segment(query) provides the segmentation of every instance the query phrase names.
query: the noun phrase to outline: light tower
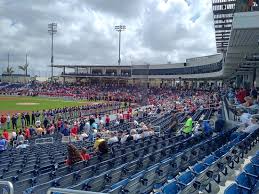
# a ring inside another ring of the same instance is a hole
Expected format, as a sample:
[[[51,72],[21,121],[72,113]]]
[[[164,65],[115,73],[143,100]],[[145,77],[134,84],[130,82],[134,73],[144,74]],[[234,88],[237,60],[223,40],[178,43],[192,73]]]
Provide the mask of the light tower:
[[[119,26],[115,26],[115,30],[119,32],[119,54],[118,65],[120,65],[121,61],[120,55],[121,45],[121,32],[126,30],[126,26],[124,25],[117,25]]]
[[[57,23],[52,23],[48,24],[48,32],[51,36],[51,79],[53,82],[53,66],[54,62],[53,49],[53,37],[55,33],[56,35],[57,31]]]

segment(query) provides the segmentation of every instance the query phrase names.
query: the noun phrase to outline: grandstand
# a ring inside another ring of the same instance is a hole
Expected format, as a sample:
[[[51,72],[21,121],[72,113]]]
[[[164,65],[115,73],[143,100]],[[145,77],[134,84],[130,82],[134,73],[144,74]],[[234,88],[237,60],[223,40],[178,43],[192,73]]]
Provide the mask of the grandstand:
[[[65,106],[34,111],[6,112],[2,115],[0,106],[0,183],[0,194],[190,194],[203,193],[248,194],[259,193],[259,142],[259,72],[258,68],[259,56],[259,8],[258,1],[248,1],[248,4],[241,0],[212,0],[213,15],[217,50],[219,54],[186,59],[184,63],[170,64],[100,65],[52,65],[53,68],[61,69],[60,82],[11,83],[7,81],[0,82],[0,95],[5,99],[12,97],[22,98],[39,96],[48,100],[64,100],[69,102],[80,101],[83,105]]]

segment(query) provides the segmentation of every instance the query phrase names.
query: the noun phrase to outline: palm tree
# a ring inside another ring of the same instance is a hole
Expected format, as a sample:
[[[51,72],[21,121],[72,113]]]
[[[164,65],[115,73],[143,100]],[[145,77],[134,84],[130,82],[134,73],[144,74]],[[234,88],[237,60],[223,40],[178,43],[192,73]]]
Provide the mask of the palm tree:
[[[13,67],[9,67],[9,65],[6,70],[6,74],[10,76],[14,73]]]
[[[29,75],[27,73],[27,72],[29,64],[25,64],[24,66],[20,65],[22,66],[19,66],[19,70],[20,69],[25,72],[25,76]]]

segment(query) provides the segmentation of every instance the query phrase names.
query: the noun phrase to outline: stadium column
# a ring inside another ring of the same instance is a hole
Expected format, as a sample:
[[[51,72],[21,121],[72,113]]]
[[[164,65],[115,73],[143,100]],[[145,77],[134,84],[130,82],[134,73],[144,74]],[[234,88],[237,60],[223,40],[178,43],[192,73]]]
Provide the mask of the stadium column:
[[[256,69],[256,74],[255,87],[259,87],[259,68]]]
[[[254,80],[253,73],[254,72],[252,72],[248,74],[248,83],[250,88],[253,84],[253,80],[254,82],[253,78]]]
[[[172,79],[172,87],[175,88],[176,84],[176,83],[175,79]]]
[[[101,69],[102,74],[104,75],[106,72],[105,73],[105,68],[103,66]]]
[[[121,68],[117,68],[117,75],[121,75]]]
[[[65,70],[65,65],[63,68],[63,84],[65,84],[65,75],[66,71]]]
[[[103,67],[103,74],[106,74],[106,67]]]

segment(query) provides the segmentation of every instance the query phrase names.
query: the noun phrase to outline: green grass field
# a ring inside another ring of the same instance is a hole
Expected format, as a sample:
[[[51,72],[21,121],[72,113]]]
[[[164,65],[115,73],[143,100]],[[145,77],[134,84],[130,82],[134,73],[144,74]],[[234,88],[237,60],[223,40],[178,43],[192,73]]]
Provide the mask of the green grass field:
[[[20,96],[22,97],[16,96],[0,96],[0,112],[1,114],[5,113],[24,112],[28,112],[40,110],[49,109],[59,108],[69,106],[67,107],[78,106],[83,105],[89,103],[89,101],[76,101],[66,100],[55,98],[32,97],[28,97]]]
[[[65,107],[69,107],[85,105],[94,103],[98,103],[98,102],[93,102],[85,100],[71,101],[73,100],[66,100],[58,98],[54,98],[36,97],[15,96],[14,96],[0,96],[0,117],[3,113],[4,115],[9,114],[11,115],[15,113],[29,112],[36,111],[40,111],[48,109],[52,109]],[[18,129],[21,125],[20,118],[19,116],[18,123]],[[0,129],[0,133],[1,133],[3,129]],[[7,130],[11,132],[11,129]]]

